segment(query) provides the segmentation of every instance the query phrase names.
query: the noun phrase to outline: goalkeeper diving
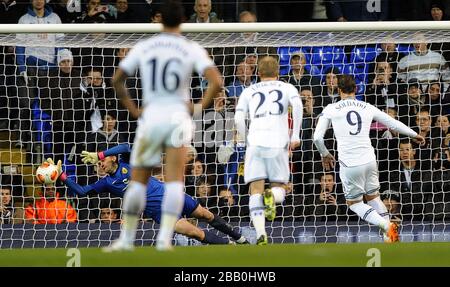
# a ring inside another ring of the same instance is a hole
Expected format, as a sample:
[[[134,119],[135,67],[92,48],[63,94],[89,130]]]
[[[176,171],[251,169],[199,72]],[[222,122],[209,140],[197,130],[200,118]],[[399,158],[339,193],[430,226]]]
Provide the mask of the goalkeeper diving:
[[[60,160],[57,165],[60,174],[59,178],[68,188],[70,195],[86,196],[90,192],[94,191],[98,193],[102,193],[106,192],[118,197],[123,198],[129,182],[131,173],[128,161],[129,160],[130,148],[127,144],[123,144],[101,152],[93,152],[83,151],[81,156],[82,160],[85,164],[99,164],[106,174],[103,178],[92,184],[84,186],[78,184],[69,178],[62,170]],[[198,201],[186,194],[185,194],[183,211],[175,227],[175,232],[197,240],[206,244],[232,244],[233,242],[228,239],[224,239],[209,231],[203,230],[192,224],[185,217],[193,217],[197,219],[206,221],[210,225],[216,229],[229,236],[238,244],[248,244],[247,239],[238,232],[233,230],[232,226],[227,223],[224,219],[201,206]],[[164,183],[153,176],[148,180],[146,198],[141,201],[145,205],[144,214],[159,224],[161,219],[161,205],[164,194]],[[125,250],[133,250],[137,225],[132,228],[123,228],[119,239],[109,247],[104,249],[106,252]],[[47,162],[54,164],[52,159],[48,157]]]

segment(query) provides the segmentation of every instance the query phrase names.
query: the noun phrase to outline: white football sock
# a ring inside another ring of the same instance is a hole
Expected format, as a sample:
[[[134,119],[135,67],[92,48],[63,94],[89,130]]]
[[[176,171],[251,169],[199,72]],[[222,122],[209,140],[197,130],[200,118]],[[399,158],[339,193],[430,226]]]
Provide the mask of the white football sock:
[[[389,227],[389,221],[386,220],[377,213],[375,209],[361,201],[361,202],[356,203],[351,205],[349,208],[354,212],[361,218],[366,221],[379,227],[386,231]]]
[[[258,238],[262,235],[266,235],[265,224],[265,219],[264,210],[265,208],[263,202],[263,198],[262,194],[254,194],[250,196],[249,203],[250,216],[256,231],[256,237]]]
[[[174,233],[175,225],[178,220],[183,208],[184,204],[184,188],[182,182],[169,182],[165,184],[165,191],[161,208],[162,212],[161,219],[160,230],[157,236],[156,242],[157,246],[167,247],[172,245],[172,238]]]
[[[385,220],[390,221],[390,216],[385,205],[381,200],[379,196],[369,201],[367,201],[367,204],[374,208],[378,214],[384,218]]]
[[[284,188],[280,187],[272,187],[271,190],[273,194],[275,203],[282,203],[284,201],[286,192]]]
[[[146,186],[139,182],[131,181],[125,193],[123,202],[123,206],[124,212],[122,230],[121,229],[120,239],[126,241],[127,243],[134,244],[139,217],[139,216],[143,211],[145,207],[146,201]]]

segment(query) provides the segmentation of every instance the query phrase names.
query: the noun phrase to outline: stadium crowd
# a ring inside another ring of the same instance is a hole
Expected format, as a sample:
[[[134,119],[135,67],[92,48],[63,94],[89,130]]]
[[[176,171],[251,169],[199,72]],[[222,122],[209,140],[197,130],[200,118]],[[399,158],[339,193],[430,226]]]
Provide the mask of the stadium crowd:
[[[236,137],[232,124],[235,106],[243,89],[257,81],[257,58],[264,55],[277,56],[281,64],[280,79],[297,86],[304,108],[304,117],[301,132],[302,145],[290,154],[292,176],[285,204],[278,207],[278,220],[334,222],[358,219],[347,208],[338,175],[340,169],[324,173],[319,155],[312,143],[312,136],[318,115],[327,104],[338,101],[337,78],[340,74],[352,72],[346,67],[353,67],[359,83],[358,98],[368,102],[413,128],[427,139],[425,147],[404,139],[379,123],[373,122],[371,134],[379,165],[382,198],[395,219],[401,221],[428,221],[441,222],[450,219],[450,72],[450,43],[425,43],[418,41],[409,45],[386,43],[361,47],[374,53],[373,58],[362,63],[355,57],[356,46],[332,47],[332,53],[342,54],[342,64],[314,62],[316,47],[290,47],[286,49],[271,47],[256,47],[210,48],[209,53],[223,74],[226,88],[217,96],[213,107],[205,111],[203,119],[194,119],[197,127],[186,168],[186,192],[200,201],[203,206],[229,220],[248,220],[248,189],[243,180],[243,167],[246,146]],[[118,102],[110,80],[119,62],[128,52],[129,48],[69,48],[9,47],[1,46],[0,51],[0,91],[1,103],[0,130],[18,132],[17,142],[11,142],[11,148],[23,148],[35,164],[36,142],[44,142],[43,154],[64,162],[66,173],[82,185],[92,183],[105,175],[100,165],[88,166],[82,163],[79,155],[83,150],[102,151],[122,143],[133,144],[136,122]],[[20,215],[14,216],[13,198],[24,198],[23,194],[12,193],[13,183],[3,180],[1,188],[0,223],[13,223],[13,218],[33,223],[87,222],[91,221],[120,222],[120,202],[105,195],[65,200],[66,189],[61,185],[43,191],[42,198],[28,202]],[[0,23],[99,23],[160,22],[160,13],[151,4],[152,12],[148,18],[137,18],[132,10],[142,6],[128,4],[127,0],[105,3],[98,0],[90,0],[78,10],[73,7],[66,7],[65,1],[31,0],[31,5],[18,1],[0,0]],[[233,17],[228,7],[212,12],[211,0],[197,0],[186,22],[221,22],[221,12],[225,21],[257,22],[256,13],[271,20],[254,4]],[[353,6],[359,2],[316,1],[331,21],[404,19],[400,11],[396,17],[391,13],[372,13],[357,15]],[[408,19],[446,20],[444,2],[431,2],[421,13],[416,0],[413,12]],[[208,83],[195,74],[191,81],[192,100],[199,101]],[[137,75],[127,80],[127,87],[134,100],[140,105],[142,90]],[[43,37],[55,43],[60,35],[54,34],[18,35],[21,41],[33,41],[34,37]],[[337,150],[331,129],[326,136],[326,144],[329,150]],[[381,1],[385,12],[396,1]],[[258,37],[251,33],[242,35],[243,39]],[[53,214],[45,212],[39,216],[41,210],[58,210]],[[309,19],[326,20],[315,17],[315,8]]]

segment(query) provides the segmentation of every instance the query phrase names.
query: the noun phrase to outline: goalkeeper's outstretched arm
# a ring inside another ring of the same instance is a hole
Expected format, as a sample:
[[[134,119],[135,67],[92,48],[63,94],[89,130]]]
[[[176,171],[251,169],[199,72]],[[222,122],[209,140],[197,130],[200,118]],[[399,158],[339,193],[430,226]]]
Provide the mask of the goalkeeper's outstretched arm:
[[[130,146],[127,144],[123,144],[116,146],[107,150],[99,152],[95,152],[83,151],[81,155],[83,163],[88,164],[95,164],[99,161],[103,160],[105,157],[110,156],[114,156],[124,154],[129,154],[131,151]]]

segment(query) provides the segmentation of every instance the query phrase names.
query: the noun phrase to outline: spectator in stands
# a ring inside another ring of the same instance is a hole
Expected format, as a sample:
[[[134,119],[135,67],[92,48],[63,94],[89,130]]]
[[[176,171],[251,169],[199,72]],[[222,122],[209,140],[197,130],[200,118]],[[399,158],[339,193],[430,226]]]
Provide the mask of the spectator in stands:
[[[113,10],[107,5],[101,5],[101,0],[88,0],[86,7],[86,10],[83,11],[81,15],[76,21],[76,22],[83,23],[100,23],[111,22],[112,18]]]
[[[305,70],[306,58],[303,52],[298,51],[290,55],[290,69],[289,74],[281,78],[282,80],[291,84],[295,86],[299,90],[307,85],[312,91],[314,95],[320,95],[321,92],[320,79],[314,76],[310,75],[308,71]]]
[[[336,102],[340,100],[340,98],[337,87],[338,77],[341,73],[340,72],[337,68],[330,67],[325,73],[325,83],[322,84],[322,96],[318,98],[315,99],[315,103],[316,105],[325,108],[328,104]]]
[[[445,7],[441,1],[433,1],[430,8],[430,18],[434,21],[440,21],[447,20],[447,17],[445,13]]]
[[[219,23],[224,22],[218,18],[216,13],[215,12],[211,12],[212,6],[211,0],[195,0],[194,9],[195,13],[192,15],[188,21],[190,23]]]
[[[162,21],[162,15],[160,10],[158,9],[153,9],[151,15],[150,22],[153,23],[161,23]]]
[[[431,143],[432,139],[431,130],[432,120],[428,110],[420,110],[417,114],[415,118],[415,123],[416,127],[413,128],[417,133],[424,137],[426,141],[425,145],[421,146],[422,149],[426,149],[431,148]]]
[[[20,138],[16,145],[22,147],[25,142],[31,141],[31,110],[33,101],[37,96],[37,78],[41,76],[46,76],[49,69],[56,67],[56,57],[58,48],[52,46],[64,35],[51,33],[43,33],[39,34],[18,34],[17,39],[21,42],[36,42],[45,41],[50,45],[45,47],[33,46],[26,47],[22,46],[16,46],[16,61],[20,75],[17,79],[17,85],[19,89],[20,126],[16,128],[20,131]],[[61,21],[58,15],[54,13],[49,6],[46,6],[45,0],[32,0],[31,5],[28,9],[27,13],[19,19],[19,24],[60,24]],[[28,144],[26,149],[31,150]]]
[[[253,79],[253,75],[254,71],[252,65],[247,64],[244,60],[236,66],[235,78],[234,82],[230,85],[226,87],[228,97],[239,97],[243,90],[247,87],[257,82]]]
[[[398,112],[400,120],[404,123],[409,126],[414,126],[415,122],[415,117],[421,110],[426,108],[425,103],[425,95],[423,94],[421,86],[417,79],[410,79],[406,85],[407,89],[406,94],[400,94],[397,101],[398,105]]]
[[[380,55],[384,53],[388,53],[387,54],[386,58],[388,63],[390,63],[395,73],[397,70],[397,65],[399,60],[403,57],[404,57],[404,54],[397,52],[397,46],[395,43],[391,42],[380,43],[380,47],[382,51],[382,52],[378,54]]]
[[[12,190],[10,186],[1,186],[0,189],[0,224],[9,224],[13,223],[14,213],[12,203]]]
[[[437,169],[445,168],[443,169],[450,169],[450,130],[449,115],[441,115],[436,118],[435,125],[432,130],[433,146],[433,157],[434,167]]]
[[[337,21],[341,22],[350,21],[380,21],[387,20],[389,15],[389,0],[384,0],[374,1],[370,0],[354,1],[336,0],[338,1],[326,1],[327,15],[328,19],[332,21]]]
[[[90,131],[95,132],[101,128],[103,124],[101,116],[101,112],[113,110],[117,110],[117,101],[112,89],[107,87],[103,77],[102,70],[98,68],[91,68],[93,69],[88,69],[81,83],[80,87],[84,101],[84,108],[85,116],[84,118],[86,122],[85,128],[76,129],[79,131]]]
[[[428,44],[423,42],[413,44],[415,51],[404,57],[398,62],[398,78],[404,82],[408,82],[412,79],[417,79],[422,84],[426,84],[433,81],[438,81],[442,78],[446,79],[448,76],[448,67],[442,54],[428,49]]]
[[[186,167],[186,175],[185,179],[186,193],[192,196],[196,195],[196,186],[198,186],[200,181],[201,182],[206,182],[207,178],[205,171],[206,171],[205,168],[204,164],[200,159],[196,159],[192,164],[188,164]]]
[[[450,110],[450,94],[444,92],[444,84],[439,82],[434,82],[427,85],[425,104],[429,106],[430,110],[430,114],[434,117],[443,114],[449,114]]]
[[[312,215],[315,218],[312,220],[325,221],[332,221],[337,220],[339,215],[344,215],[347,213],[346,209],[345,200],[343,196],[342,192],[338,192],[336,183],[335,178],[333,173],[324,173],[320,175],[320,186],[315,186],[313,192],[306,196],[305,201],[305,215],[308,216]]]
[[[75,22],[81,17],[82,13],[81,9],[82,5],[82,1],[80,0],[55,0],[51,1],[47,0],[47,2],[53,10],[61,19],[62,23],[73,23]]]
[[[430,9],[429,20],[438,21],[444,21],[449,20],[445,12],[445,7],[442,2],[443,1],[437,0],[439,1],[433,1],[431,4]],[[430,50],[435,51],[442,54],[448,63],[449,60],[450,62],[450,43],[448,42],[435,42],[430,45]]]
[[[389,56],[386,52],[381,52],[375,60],[374,70],[373,74],[369,74],[369,83],[372,84],[367,86],[366,93],[365,101],[373,105],[382,110],[384,110],[387,108],[393,108],[397,107],[397,97],[398,85],[396,82],[396,75],[395,70],[392,65],[389,61]]]
[[[44,189],[44,193],[42,197],[36,200],[35,200],[34,204],[27,206],[25,210],[25,216],[27,223],[40,224],[55,224],[75,222],[77,221],[77,214],[71,204],[62,199],[60,199],[60,195],[55,186],[51,185],[47,185],[43,187]]]
[[[43,111],[51,116],[52,123],[53,147],[53,153],[56,159],[64,160],[64,154],[69,154],[71,149],[75,144],[75,122],[77,118],[77,114],[81,112],[84,107],[80,89],[81,77],[81,71],[73,67],[73,57],[71,51],[67,49],[58,50],[57,63],[58,61],[58,69],[53,69],[49,71],[49,77],[41,77],[38,84],[40,91],[40,106]]]
[[[239,22],[242,23],[253,23],[257,22],[257,19],[256,14],[250,11],[242,11],[239,15]],[[241,36],[242,37],[244,41],[256,41],[257,39],[258,33],[256,32],[245,32],[247,33],[242,33]]]
[[[201,179],[196,182],[195,191],[195,196],[198,201],[201,205],[209,210],[214,213],[217,214],[217,196],[214,188],[213,187],[213,183],[209,180],[203,179]]]
[[[450,133],[450,126],[449,119],[449,115],[441,115],[437,117],[435,122],[435,126],[433,130],[433,138],[438,137],[445,138],[446,135]]]
[[[130,7],[129,9],[128,0],[116,0],[115,7],[117,11],[117,12],[115,16],[114,22],[119,23],[132,23],[136,22],[136,17],[134,16],[134,12]]]
[[[101,112],[103,121],[103,125],[102,128],[94,132],[89,133],[87,137],[87,150],[92,151],[101,151],[109,149],[119,144],[127,142],[123,135],[119,133],[116,129],[117,121],[116,113],[115,109],[110,111],[106,111]]]
[[[389,189],[400,193],[401,209],[401,213],[404,220],[423,220],[426,212],[433,212],[430,205],[433,195],[433,189],[432,174],[429,168],[430,165],[424,160],[418,160],[415,158],[416,154],[416,150],[413,145],[409,140],[402,140],[399,145],[399,160],[397,167],[390,169],[389,180],[390,181],[382,183],[381,190],[387,190]]]
[[[394,191],[390,190],[387,190],[380,193],[382,200],[385,205],[390,216],[390,220],[393,221],[400,223],[402,220],[400,209],[401,204],[400,201],[400,196],[399,192]]]
[[[0,129],[10,129],[13,127],[9,127],[10,121],[13,123],[12,119],[17,119],[19,110],[17,108],[17,104],[11,104],[11,99],[17,99],[17,90],[15,87],[16,78],[15,55],[13,46],[0,46],[0,116]],[[20,18],[26,11],[26,5],[13,0],[0,0],[0,24],[17,24]]]
[[[102,207],[100,211],[100,222],[103,223],[120,223],[120,219],[116,210],[109,207]]]
[[[315,99],[309,86],[306,86],[301,89],[300,95],[303,103],[303,119],[302,126],[300,133],[301,144],[299,149],[292,151],[292,159],[293,165],[291,171],[294,177],[294,182],[300,182],[305,183],[310,182],[313,176],[313,168],[314,150],[312,140],[313,130],[315,126],[315,120],[320,113],[322,109],[321,107],[315,107],[314,103]]]

